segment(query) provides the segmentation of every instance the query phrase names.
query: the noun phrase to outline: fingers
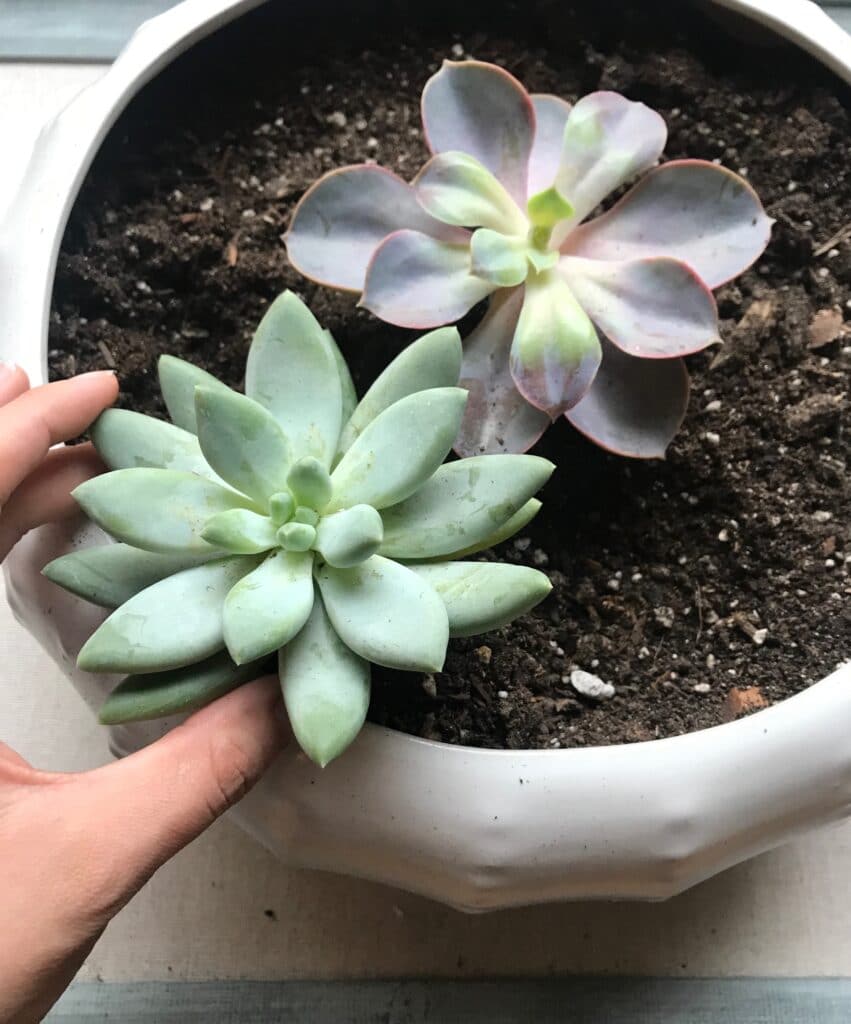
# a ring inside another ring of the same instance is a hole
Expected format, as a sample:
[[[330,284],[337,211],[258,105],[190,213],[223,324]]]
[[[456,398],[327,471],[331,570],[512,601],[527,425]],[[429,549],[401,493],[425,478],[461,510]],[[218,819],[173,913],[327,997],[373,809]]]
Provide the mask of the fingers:
[[[12,494],[7,503],[0,511],[0,563],[4,560],[12,548],[27,531],[45,523],[57,521],[79,513],[79,507],[71,496],[71,491],[82,482],[103,471],[104,467],[92,445],[86,444],[51,450],[35,471],[29,475]]]
[[[0,508],[6,503],[12,493],[27,476],[37,468],[51,446],[80,435],[103,410],[114,402],[118,393],[118,383],[112,371],[99,371],[25,391],[0,408]]]
[[[286,734],[279,681],[274,676],[241,687],[202,710],[156,743],[124,760],[72,779],[77,819],[81,832],[91,837],[92,845],[86,867],[88,879],[97,879],[97,891],[90,894],[89,907],[108,917],[127,901],[162,864],[201,833],[253,786],[284,744]],[[65,814],[72,813],[67,801]]]
[[[26,373],[19,367],[0,361],[0,406],[6,405],[29,388],[29,383]]]

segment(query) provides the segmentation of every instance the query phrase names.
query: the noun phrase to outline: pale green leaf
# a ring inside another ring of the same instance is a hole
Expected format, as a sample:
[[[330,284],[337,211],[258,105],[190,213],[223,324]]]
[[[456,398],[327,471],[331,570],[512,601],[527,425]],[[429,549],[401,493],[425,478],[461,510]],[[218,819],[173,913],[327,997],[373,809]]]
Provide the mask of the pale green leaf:
[[[294,456],[313,455],[329,468],[337,448],[342,422],[343,395],[338,360],[331,342],[306,306],[291,292],[287,291],[274,301],[258,327],[248,355],[246,374],[246,394],[264,406],[277,420],[289,442]]]
[[[562,276],[555,270],[530,277],[526,282],[523,305],[512,342],[509,360],[511,375],[518,390],[529,403],[547,414],[553,420],[578,403],[587,392],[600,365],[602,355],[600,343],[594,326]]]
[[[340,568],[347,568],[360,563],[376,553],[383,538],[383,524],[379,513],[372,506],[360,504],[324,517],[318,525],[315,548],[330,565]]]
[[[112,470],[131,468],[162,468],[194,473],[221,482],[203,457],[196,435],[169,423],[138,413],[121,409],[108,409],[100,415],[90,429],[91,439],[105,464]]]
[[[331,332],[325,328],[324,333],[330,345],[337,367],[341,388],[342,410],[341,423],[347,423],[358,403],[357,395],[351,373],[343,355]]]
[[[224,637],[230,655],[238,665],[270,654],[290,641],[304,625],[313,604],[314,592],[312,573],[313,556],[308,553],[296,553],[279,551],[270,555],[260,566],[240,580],[229,593],[224,604]]]
[[[327,612],[336,631],[345,644],[362,657],[383,666],[412,671],[434,672],[442,670],[448,641],[448,621],[445,607],[433,588],[408,567],[376,555],[352,569],[337,569],[326,564],[316,573]]]
[[[296,502],[297,506],[304,506],[316,510],[323,510],[330,499],[332,490],[331,479],[326,468],[319,460],[312,456],[306,456],[297,460],[292,467],[287,478],[287,485]]]
[[[385,534],[380,553],[394,558],[421,559],[450,554],[485,542],[524,506],[549,477],[555,467],[547,460],[536,456],[497,454],[467,458],[443,466],[409,499],[382,512]]]
[[[211,551],[208,557],[182,554],[161,554],[138,549],[125,544],[116,543],[82,549],[57,558],[44,567],[43,574],[49,579],[74,594],[94,604],[115,609],[136,594],[162,579],[175,573],[208,560],[217,554]]]
[[[335,632],[324,609],[321,597],[317,595],[310,617],[302,630],[279,654],[279,672],[285,704],[296,739],[311,760],[323,767],[343,752],[361,731],[368,710],[370,691],[370,665],[346,646]]]
[[[379,509],[403,500],[424,483],[442,463],[457,436],[468,394],[461,388],[446,387],[416,392],[397,401],[368,424],[343,457],[332,474],[333,493],[328,512],[363,502]]]
[[[368,390],[346,424],[340,440],[340,451],[345,452],[363,431],[379,414],[404,397],[427,389],[457,386],[462,360],[462,348],[459,333],[455,327],[442,327],[423,336],[404,349],[383,371]]]
[[[559,191],[555,186],[551,186],[529,197],[527,204],[527,212],[531,223],[536,227],[546,229],[551,229],[561,220],[571,217],[574,211],[572,205]]]
[[[529,271],[529,262],[527,256],[529,248],[525,237],[508,236],[487,228],[480,228],[472,234],[470,249],[471,263],[470,270],[473,275],[500,287],[511,287],[519,285],[526,279]]]
[[[296,521],[292,521],[279,528],[277,535],[278,542],[286,551],[297,553],[307,552],[314,545],[316,538],[316,529],[312,524]]]
[[[86,671],[139,673],[158,672],[186,666],[210,656],[224,647],[222,610],[226,596],[232,587],[258,564],[257,556],[239,556],[214,561],[179,572],[143,590],[113,612],[85,644],[78,657],[78,666]]]
[[[231,390],[211,374],[181,359],[168,355],[162,355],[158,363],[159,383],[165,403],[172,421],[176,426],[193,434],[197,433],[195,402],[195,387],[199,386],[226,391]]]
[[[270,496],[285,489],[291,454],[287,439],[274,417],[257,402],[234,391],[218,391],[198,387],[196,391],[196,408],[199,442],[205,457],[214,470],[231,486],[254,499],[266,510]]]
[[[115,538],[145,550],[186,555],[211,553],[211,546],[201,537],[205,524],[215,514],[228,509],[250,507],[252,503],[241,495],[193,474],[161,469],[126,469],[103,474],[86,481],[75,489],[73,496],[92,520]]]
[[[203,539],[218,548],[237,554],[252,554],[266,551],[276,546],[276,528],[271,519],[246,509],[232,509],[216,514],[207,521],[202,532]]]
[[[413,565],[409,567],[434,588],[445,604],[449,621],[450,637],[471,636],[497,629],[524,614],[545,598],[553,586],[543,573],[531,567],[500,563],[452,561],[425,565]]]
[[[452,559],[463,558],[497,546],[523,529],[537,514],[543,504],[536,498],[531,498],[511,517],[484,540],[448,554]],[[444,559],[447,555],[437,556]]]
[[[183,668],[154,673],[128,676],[112,692],[99,711],[99,721],[106,726],[147,720],[195,711],[243,684],[261,676],[267,668],[266,662],[256,662],[237,667],[224,651],[201,662]]]
[[[462,151],[447,151],[438,153],[427,162],[412,183],[418,200],[425,210],[443,223],[463,227],[486,227],[505,234],[525,234],[528,227],[527,219],[507,190],[494,174],[475,158]]]

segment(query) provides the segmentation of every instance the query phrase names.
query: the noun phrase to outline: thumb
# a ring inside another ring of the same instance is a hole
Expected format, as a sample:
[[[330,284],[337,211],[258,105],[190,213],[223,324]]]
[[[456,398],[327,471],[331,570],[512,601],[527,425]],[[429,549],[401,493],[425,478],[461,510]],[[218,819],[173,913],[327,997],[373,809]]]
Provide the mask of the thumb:
[[[93,903],[108,917],[121,907],[166,861],[205,830],[252,787],[285,743],[286,733],[280,687],[277,677],[270,676],[239,688],[200,711],[152,745],[116,763],[74,778],[76,788],[75,812],[81,824],[86,823],[97,843],[90,851],[89,882],[95,882],[98,891]]]

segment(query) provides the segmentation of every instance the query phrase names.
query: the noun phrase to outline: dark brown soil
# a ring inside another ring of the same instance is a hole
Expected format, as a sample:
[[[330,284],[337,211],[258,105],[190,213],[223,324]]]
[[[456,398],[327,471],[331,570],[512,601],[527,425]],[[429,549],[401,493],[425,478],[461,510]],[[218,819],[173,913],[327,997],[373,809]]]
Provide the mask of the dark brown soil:
[[[250,334],[269,300],[285,286],[299,291],[342,342],[361,389],[410,337],[355,310],[351,299],[303,282],[288,266],[281,237],[295,202],[317,175],[332,167],[373,158],[411,177],[424,159],[418,119],[418,92],[443,57],[470,55],[504,64],[532,88],[572,98],[596,88],[620,90],[661,110],[671,128],[667,156],[716,159],[749,177],[777,222],[771,247],[757,266],[718,294],[726,347],[689,359],[694,386],[688,419],[666,462],[643,464],[608,456],[559,423],[538,449],[559,463],[537,522],[498,556],[548,570],[555,592],[534,614],[492,635],[452,643],[445,671],[433,678],[376,671],[371,719],[426,737],[479,746],[519,748],[636,741],[715,725],[742,709],[785,698],[824,676],[851,653],[848,433],[851,279],[851,149],[847,97],[826,73],[790,50],[747,46],[696,16],[647,16],[647,9],[596,3],[587,10],[490,5],[488,17],[433,11],[432,25],[415,31],[404,12],[338,22],[330,45],[321,25],[306,24],[301,38],[279,25],[280,11],[253,16],[200,47],[147,90],[113,131],[74,211],[59,261],[50,340],[50,369],[56,378],[107,365],[120,369],[124,405],[161,414],[153,364],[161,351],[181,354],[239,386]],[[572,668],[588,669],[616,687],[616,696],[600,703],[579,697],[568,681]]]

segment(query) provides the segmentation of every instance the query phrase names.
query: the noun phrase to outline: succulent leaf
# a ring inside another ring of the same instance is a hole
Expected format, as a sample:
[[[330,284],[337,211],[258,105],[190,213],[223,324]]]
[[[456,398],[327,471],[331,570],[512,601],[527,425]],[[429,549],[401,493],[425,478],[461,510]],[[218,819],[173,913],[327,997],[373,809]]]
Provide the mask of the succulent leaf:
[[[320,518],[319,514],[311,507],[300,505],[295,510],[292,517],[292,521],[299,523],[303,523],[314,527],[318,525]]]
[[[530,98],[534,109],[536,126],[529,163],[527,195],[531,196],[548,188],[555,182],[561,160],[565,129],[571,106],[568,102],[556,96],[548,94],[533,94]]]
[[[527,612],[547,596],[553,587],[544,573],[530,567],[501,563],[452,561],[409,567],[436,590],[448,612],[450,637],[465,637],[497,629]]]
[[[314,456],[307,456],[295,461],[287,477],[287,485],[298,506],[304,506],[316,510],[323,510],[329,501],[332,491],[331,477],[323,464]]]
[[[682,423],[688,403],[689,385],[688,375],[682,359],[643,359],[628,355],[602,337],[603,360],[595,380],[585,397],[566,414],[570,423],[593,442],[611,452],[635,458],[664,458],[666,450]]]
[[[455,552],[483,542],[518,512],[546,481],[555,467],[547,459],[526,455],[484,455],[445,464],[409,499],[383,511],[384,539],[380,551],[386,557],[408,559],[426,559]]]
[[[188,555],[208,555],[214,549],[201,537],[204,527],[213,514],[230,509],[250,507],[252,503],[245,497],[194,474],[170,470],[141,468],[118,470],[95,477],[78,486],[72,493],[87,515],[113,537],[135,547],[150,551]]]
[[[370,692],[370,665],[344,644],[334,630],[324,608],[321,597],[317,595],[310,616],[302,630],[279,654],[279,671],[285,704],[296,740],[311,760],[323,767],[342,753],[354,740],[363,726],[368,708]]]
[[[375,555],[362,563],[349,569],[338,569],[326,564],[316,573],[326,610],[336,633],[349,648],[365,659],[386,667],[414,671],[433,672],[442,670],[449,636],[447,613],[442,601],[432,587],[409,568],[389,559]]]
[[[271,519],[246,509],[231,509],[214,515],[206,523],[202,531],[202,538],[215,547],[234,554],[254,554],[266,551],[276,546],[276,528]]]
[[[262,661],[236,667],[226,652],[221,652],[201,662],[182,668],[157,673],[133,675],[126,678],[114,689],[99,711],[99,721],[106,726],[147,720],[195,711],[243,684],[261,676],[266,666]]]
[[[96,605],[108,608],[116,608],[144,589],[172,574],[216,557],[218,553],[213,551],[204,557],[187,554],[162,554],[141,550],[125,544],[116,543],[87,548],[69,553],[50,562],[42,571],[45,576],[68,591]]]
[[[357,395],[351,373],[343,355],[332,334],[329,330],[325,329],[323,333],[327,339],[336,363],[340,382],[342,403],[341,418],[342,423],[347,423],[352,415],[358,403]]]
[[[379,509],[398,503],[409,496],[431,476],[444,460],[458,432],[467,398],[467,392],[459,388],[433,388],[406,396],[387,408],[369,423],[345,454],[332,474],[333,496],[327,510],[332,511],[358,504],[367,504]]]
[[[273,302],[257,329],[249,351],[246,370],[246,394],[268,410],[280,425],[293,453],[299,456],[313,455],[329,468],[337,446],[342,422],[343,392],[333,345],[313,315],[298,297],[288,290]]]
[[[384,321],[401,327],[424,328],[437,327],[457,320],[494,290],[494,286],[470,274],[469,239],[463,243],[440,241],[415,231],[403,230],[388,236],[376,250],[368,271],[360,304]]]
[[[290,641],[299,631],[307,620],[313,605],[314,589],[312,574],[313,559],[311,554],[280,551],[268,556],[260,565],[234,585],[224,601],[223,618],[224,639],[231,658],[238,665],[253,661],[270,654]]]
[[[422,95],[422,118],[427,144],[433,153],[460,151],[470,154],[494,174],[518,203],[525,202],[529,159],[535,128],[535,117],[529,97],[522,85],[509,73],[495,65],[476,61],[453,62],[445,61],[441,69],[427,82]]]
[[[413,393],[433,388],[450,387],[458,384],[462,358],[462,347],[459,333],[455,327],[443,327],[425,334],[407,347],[391,362],[370,387],[351,415],[341,435],[340,451],[345,452],[363,431],[380,413],[399,400]]]
[[[137,594],[112,613],[83,646],[78,657],[78,666],[86,671],[140,673],[158,672],[183,667],[211,656],[224,647],[222,610],[226,596],[234,585],[257,565],[257,558],[243,556],[217,560],[181,571],[156,583]]]
[[[605,262],[563,256],[558,267],[582,307],[610,341],[630,355],[646,358],[668,358],[690,354],[720,341],[716,303],[711,293],[686,263],[666,257],[657,257],[619,262]]]
[[[289,443],[277,421],[261,404],[241,394],[197,387],[196,392],[196,411],[200,446],[208,463],[230,485],[252,498],[265,510],[271,496],[285,488],[291,453]]]
[[[503,452],[525,452],[535,444],[551,422],[548,414],[529,404],[517,389],[510,368],[510,352],[523,300],[523,290],[497,293],[492,299],[486,315],[466,340],[460,384],[468,390],[469,397],[455,449],[462,457]]]
[[[318,525],[315,546],[320,555],[331,565],[338,568],[348,568],[366,560],[377,552],[383,539],[383,525],[380,514],[371,505],[359,504],[324,517]]]
[[[324,175],[305,194],[296,208],[286,239],[288,257],[293,266],[307,277],[329,286],[355,291],[363,290],[368,264],[375,250],[383,239],[396,230],[407,228],[448,240],[458,239],[458,231],[430,217],[417,201],[413,188],[395,174],[378,166],[366,164],[341,168]]]
[[[527,202],[527,211],[530,223],[535,227],[549,230],[561,221],[573,215],[573,207],[554,185],[532,195]]]
[[[158,374],[161,391],[171,419],[175,426],[197,435],[197,428],[195,406],[195,387],[200,386],[226,391],[231,390],[210,373],[183,360],[169,355],[162,355],[158,362]]]
[[[557,247],[573,227],[587,217],[603,199],[621,185],[654,165],[663,152],[667,138],[667,128],[662,117],[644,104],[632,101],[616,93],[603,91],[590,94],[580,99],[571,109],[566,123],[561,161],[556,181],[559,192],[573,205],[573,217],[562,222],[553,234],[553,243]]]
[[[741,273],[759,257],[768,243],[773,220],[767,216],[756,193],[745,180],[727,169],[705,161],[685,160],[670,162],[650,172],[608,212],[580,227],[568,239],[563,250],[577,256],[598,260],[621,260],[666,256],[686,262],[710,288],[715,288]]]
[[[316,542],[316,528],[310,524],[293,520],[278,529],[277,538],[279,543],[285,551],[296,553],[308,552]]]
[[[278,528],[290,520],[294,514],[295,506],[295,502],[292,495],[287,491],[283,491],[272,495],[269,501],[269,505],[270,515],[273,522]]]
[[[91,439],[100,456],[109,469],[144,468],[162,468],[194,473],[222,483],[205,460],[195,435],[174,425],[152,417],[123,409],[108,409],[100,415],[90,429]]]
[[[594,326],[559,273],[552,271],[527,279],[523,304],[512,343],[509,360],[511,374],[517,388],[527,401],[553,419],[577,403],[588,390],[600,365],[601,349]]]
[[[460,227],[475,226],[486,227],[505,234],[526,234],[527,222],[520,208],[505,188],[489,170],[473,157],[463,152],[450,151],[439,153],[426,163],[412,183],[418,200],[426,211],[442,222]]]
[[[492,533],[483,540],[457,551],[451,552],[451,558],[456,559],[465,558],[499,545],[519,532],[536,516],[542,506],[541,502],[535,498],[530,498],[519,510]],[[438,557],[445,559],[446,555]]]
[[[528,244],[524,237],[510,236],[485,228],[480,228],[473,233],[470,245],[470,272],[475,276],[500,288],[512,287],[523,283],[529,271]]]

